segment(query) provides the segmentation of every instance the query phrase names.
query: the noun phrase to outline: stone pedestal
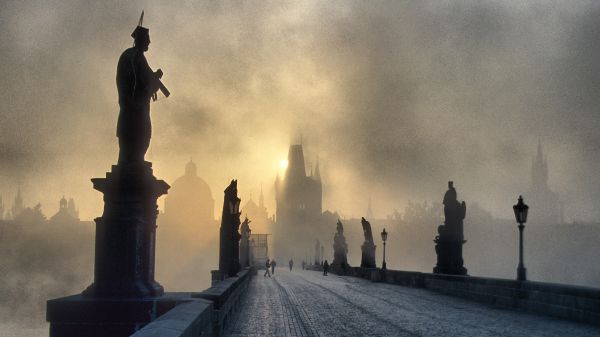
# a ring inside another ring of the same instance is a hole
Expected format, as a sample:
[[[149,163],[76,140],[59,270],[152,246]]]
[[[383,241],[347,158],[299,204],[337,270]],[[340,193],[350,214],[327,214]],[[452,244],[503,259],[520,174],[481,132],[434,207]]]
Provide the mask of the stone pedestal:
[[[181,303],[192,301],[189,293],[168,293],[160,297],[138,298],[92,298],[79,295],[75,295],[47,301],[47,320],[50,324],[50,337],[124,337],[128,336]]]
[[[250,266],[249,248],[248,239],[243,236],[245,235],[242,235],[242,239],[240,240],[239,257],[240,264],[242,268]]]
[[[361,247],[362,250],[362,254],[361,263],[360,267],[367,268],[376,268],[375,255],[376,250],[376,246],[370,242],[369,241],[365,241]]]
[[[443,225],[438,226],[438,231],[439,235],[435,238],[435,249],[437,256],[437,264],[433,270],[434,273],[459,275],[467,275],[467,270],[463,265],[462,247],[466,240],[464,240],[463,223],[466,213],[466,205],[464,201],[459,202],[457,198],[457,193],[452,181],[448,181],[448,189],[443,198],[445,220]]]
[[[437,256],[437,264],[432,271],[435,273],[442,274],[463,275],[467,275],[467,270],[464,266],[464,262],[462,256],[462,247],[466,240],[445,240],[439,237],[434,242],[436,243],[435,248]]]
[[[91,179],[95,189],[103,193],[105,203],[103,216],[95,219],[96,229],[94,283],[83,292],[84,296],[93,297],[151,297],[163,295],[164,289],[154,280],[155,264],[155,245],[157,206],[156,199],[167,192],[169,185],[162,180],[158,180],[152,175],[151,162],[142,162],[128,165],[114,165],[111,172],[107,173],[105,178],[97,178]]]
[[[220,273],[229,277],[235,277],[240,270],[240,248],[239,243],[241,236],[239,232],[239,228],[241,224],[240,219],[239,205],[241,200],[237,196],[237,180],[232,180],[230,184],[224,191],[224,200],[220,231],[219,264],[219,269]]]
[[[103,193],[105,206],[102,217],[95,219],[96,225],[94,281],[82,294],[48,301],[47,310],[47,319],[50,323],[50,337],[91,336],[127,336],[159,315],[161,303],[173,303],[168,299],[162,300],[163,288],[154,278],[155,264],[155,245],[157,206],[157,198],[166,193],[169,187],[167,183],[154,177],[149,162],[115,165],[105,178],[91,179],[95,189]]]

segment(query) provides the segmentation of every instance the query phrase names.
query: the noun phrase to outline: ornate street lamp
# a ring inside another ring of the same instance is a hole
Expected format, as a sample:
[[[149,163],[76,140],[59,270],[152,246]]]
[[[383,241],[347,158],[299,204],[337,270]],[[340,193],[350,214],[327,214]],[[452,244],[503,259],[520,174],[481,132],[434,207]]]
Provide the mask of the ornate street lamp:
[[[382,237],[384,247],[383,252],[383,257],[382,270],[386,270],[386,262],[385,258],[386,254],[386,242],[388,234],[384,228],[382,232],[381,233],[381,239]]]
[[[516,222],[519,223],[518,230],[519,228],[519,263],[517,271],[517,281],[526,281],[526,269],[523,262],[523,234],[524,224],[527,220],[527,216],[529,207],[523,201],[522,196],[519,196],[518,203],[513,206]]]

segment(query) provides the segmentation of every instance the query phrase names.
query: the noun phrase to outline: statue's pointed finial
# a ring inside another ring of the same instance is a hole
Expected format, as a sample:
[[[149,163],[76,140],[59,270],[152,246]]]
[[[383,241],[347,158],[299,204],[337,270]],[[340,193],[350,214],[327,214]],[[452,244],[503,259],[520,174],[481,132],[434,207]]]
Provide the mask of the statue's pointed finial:
[[[142,11],[138,24],[134,30],[131,35],[134,39],[139,36],[146,35],[149,33],[149,29],[142,26],[143,25],[144,11]]]

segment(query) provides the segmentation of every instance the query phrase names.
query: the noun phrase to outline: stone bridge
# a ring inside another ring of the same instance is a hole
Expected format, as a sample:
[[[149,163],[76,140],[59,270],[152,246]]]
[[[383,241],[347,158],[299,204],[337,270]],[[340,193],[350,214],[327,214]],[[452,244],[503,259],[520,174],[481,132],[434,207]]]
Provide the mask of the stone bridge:
[[[462,267],[462,220],[456,223],[458,241],[444,238],[447,229],[441,230],[436,242],[438,261],[437,274],[376,269],[374,257],[375,247],[369,223],[363,218],[364,237],[362,267],[351,268],[345,263],[333,264],[339,275],[324,276],[317,265],[301,270],[288,271],[280,267],[272,277],[265,277],[251,265],[248,220],[241,224],[236,180],[232,180],[225,192],[220,232],[219,269],[212,272],[214,284],[210,288],[200,292],[168,293],[154,278],[154,265],[157,198],[167,191],[169,185],[153,176],[150,162],[127,165],[115,165],[105,178],[93,178],[94,187],[105,194],[104,216],[96,219],[96,248],[93,283],[80,294],[47,301],[47,319],[50,323],[50,337],[128,337],[316,336],[600,336],[600,289],[515,280],[492,279],[466,276],[466,269]],[[458,203],[450,182],[445,199]],[[337,248],[346,244],[338,221]]]
[[[157,315],[148,323],[142,319],[129,325],[135,332],[131,337],[266,336],[600,336],[600,291],[588,288],[518,281],[394,271],[390,270],[352,268],[352,277],[332,274],[325,276],[320,271],[277,269],[273,277],[265,277],[253,268],[246,268],[235,277],[228,278],[199,293],[166,294],[165,298],[177,298],[171,309]],[[113,336],[129,334],[107,334],[99,327],[80,333],[84,328],[72,330],[73,322],[63,322],[49,315],[52,336]],[[63,299],[48,302],[49,313],[59,310]],[[60,331],[61,324],[71,325],[71,332]]]

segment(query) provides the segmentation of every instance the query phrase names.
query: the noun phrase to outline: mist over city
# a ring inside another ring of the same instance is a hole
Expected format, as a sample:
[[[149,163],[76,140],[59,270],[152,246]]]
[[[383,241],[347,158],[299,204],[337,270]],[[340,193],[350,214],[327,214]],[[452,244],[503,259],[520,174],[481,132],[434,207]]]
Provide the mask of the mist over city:
[[[46,300],[77,293],[94,283],[96,221],[106,210],[102,193],[92,178],[104,178],[121,163],[117,124],[120,102],[115,79],[120,54],[133,46],[132,33],[142,12],[151,37],[146,55],[149,65],[164,72],[161,80],[172,93],[150,103],[152,132],[145,160],[152,163],[152,175],[171,186],[157,201],[156,280],[168,291],[201,291],[211,286],[211,270],[219,269],[219,231],[227,212],[226,189],[235,178],[241,219],[248,217],[252,235],[268,234],[267,255],[284,267],[292,259],[297,266],[334,258],[336,223],[342,221],[350,266],[360,266],[365,217],[375,237],[377,265],[382,259],[381,230],[389,232],[386,261],[389,269],[431,273],[436,264],[435,239],[445,221],[448,190],[467,205],[464,220],[464,265],[472,276],[514,279],[518,260],[519,234],[513,208],[521,194],[530,209],[525,231],[528,278],[535,281],[600,288],[600,271],[595,260],[600,246],[600,180],[596,178],[600,168],[600,21],[600,4],[592,1],[378,1],[187,1],[175,4],[169,1],[11,1],[0,3],[0,101],[0,271],[0,336],[47,336]]]

